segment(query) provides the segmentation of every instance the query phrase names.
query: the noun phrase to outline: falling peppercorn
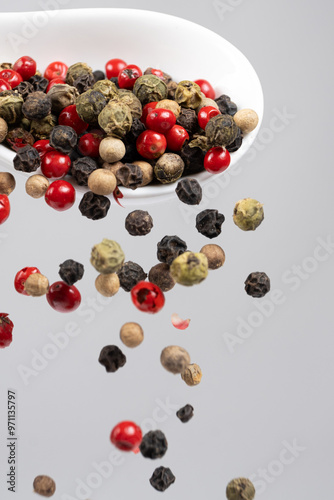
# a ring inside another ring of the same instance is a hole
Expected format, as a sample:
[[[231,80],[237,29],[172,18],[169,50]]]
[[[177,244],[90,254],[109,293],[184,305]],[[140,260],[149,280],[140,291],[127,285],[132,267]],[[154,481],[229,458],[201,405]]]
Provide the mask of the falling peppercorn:
[[[261,224],[264,219],[264,214],[263,205],[255,199],[250,198],[246,198],[236,203],[233,214],[233,220],[236,225],[241,229],[245,231],[254,230]]]
[[[201,369],[198,364],[193,363],[195,364],[189,364],[181,374],[182,379],[185,381],[188,386],[195,386],[199,384],[201,380],[202,376],[202,372]]]
[[[209,269],[213,269],[212,270],[220,268],[224,264],[225,260],[225,253],[223,249],[219,246],[214,244],[210,244],[203,246],[200,251],[200,253],[202,253],[207,256],[208,261],[208,265]]]
[[[183,348],[179,346],[172,345],[172,346],[165,347],[161,353],[160,360],[163,367],[168,371],[174,374],[181,374],[190,363],[190,356],[188,352]]]
[[[84,274],[84,267],[82,264],[71,259],[69,259],[60,264],[59,275],[64,282],[68,285],[71,286],[78,281],[81,280]]]
[[[203,235],[211,239],[216,237],[221,234],[221,227],[225,219],[224,215],[218,212],[218,210],[210,209],[206,209],[199,213],[196,217],[196,229]]]
[[[121,288],[127,292],[130,292],[131,290],[137,283],[146,279],[147,275],[141,266],[131,261],[128,261],[123,264],[121,268],[117,273],[119,278]]]
[[[33,487],[35,492],[42,496],[49,497],[53,496],[53,493],[54,495],[56,489],[56,485],[53,479],[49,477],[44,475],[40,475],[35,478],[33,483]]]
[[[124,366],[126,362],[126,357],[118,347],[114,345],[110,345],[104,347],[101,351],[99,358],[99,363],[103,365],[108,373],[115,372],[120,368]]]
[[[226,496],[228,500],[253,500],[255,496],[255,488],[253,484],[249,479],[243,478],[236,478],[231,481],[227,486],[226,491]]]
[[[79,205],[79,209],[82,215],[92,220],[98,220],[104,218],[107,214],[109,210],[111,204],[110,200],[106,197],[102,195],[98,195],[88,190],[83,196],[81,201]]]
[[[155,459],[162,458],[165,454],[167,452],[168,446],[167,440],[163,432],[159,430],[149,432],[143,436],[142,441],[139,447],[141,454],[146,458]]]
[[[182,423],[186,423],[193,417],[194,413],[194,409],[192,405],[188,404],[183,407],[179,409],[176,413],[176,415]]]
[[[153,227],[153,219],[147,211],[140,210],[136,210],[129,213],[125,220],[125,227],[129,234],[133,236],[143,236],[149,234]]]
[[[245,290],[247,294],[255,298],[261,298],[265,296],[270,290],[270,280],[266,273],[262,272],[252,272],[247,278],[245,282]]]
[[[148,280],[153,283],[157,285],[164,293],[170,290],[174,287],[176,283],[171,274],[169,265],[165,263],[159,263],[151,268],[148,275]]]
[[[201,202],[202,198],[202,189],[198,181],[195,179],[186,178],[179,181],[175,190],[178,197],[183,203],[190,205],[197,205]]]
[[[125,257],[122,249],[119,244],[115,241],[111,240],[105,238],[101,243],[94,245],[91,252],[91,257],[90,261],[93,266],[99,273],[104,274],[109,274],[118,271],[122,267]]]
[[[175,258],[187,251],[187,245],[185,241],[175,235],[173,236],[166,236],[158,243],[157,248],[157,257],[159,261],[166,264],[171,265]]]
[[[143,342],[144,338],[144,333],[142,327],[137,323],[129,322],[124,324],[121,328],[120,333],[120,338],[124,345],[130,348],[134,348],[138,346]]]
[[[7,172],[0,172],[0,194],[10,195],[13,191],[15,189],[16,183],[14,176],[11,173]]]
[[[184,286],[192,286],[200,283],[207,277],[208,273],[208,262],[207,258],[204,254],[198,253],[188,252],[183,253],[173,260],[170,269],[171,274],[175,281],[180,284]]]
[[[157,491],[164,492],[170,485],[174,483],[176,478],[170,469],[162,466],[157,468],[156,468],[151,478],[150,479],[150,483]]]

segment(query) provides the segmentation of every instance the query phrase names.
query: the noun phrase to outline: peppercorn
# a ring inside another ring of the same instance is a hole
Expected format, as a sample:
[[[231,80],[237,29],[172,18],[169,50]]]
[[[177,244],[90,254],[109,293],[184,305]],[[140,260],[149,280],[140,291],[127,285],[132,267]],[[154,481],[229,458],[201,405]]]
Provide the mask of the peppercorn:
[[[187,404],[176,412],[176,416],[179,418],[182,423],[186,423],[193,417],[194,413],[194,409],[191,404]]]
[[[196,134],[193,136],[193,140],[188,143],[189,148],[200,148],[205,154],[211,147],[211,145],[208,139],[205,135]]]
[[[117,174],[117,178],[120,183],[124,186],[133,190],[137,189],[137,187],[141,186],[143,181],[143,174],[141,169],[137,164],[127,163],[118,169]]]
[[[167,347],[162,350],[160,358],[161,363],[164,368],[168,371],[174,374],[181,374],[190,363],[190,356],[188,352],[183,348],[179,346],[172,345]]]
[[[223,94],[217,98],[215,100],[221,113],[224,114],[228,114],[232,116],[234,116],[237,111],[237,105],[233,102],[231,100],[229,96]]]
[[[189,364],[181,374],[181,378],[185,381],[188,386],[194,386],[199,384],[201,380],[202,376],[202,372],[200,368],[197,364],[193,363],[195,364]]]
[[[27,172],[31,172],[35,171],[40,167],[41,163],[41,159],[38,152],[33,146],[27,145],[19,150],[13,160],[14,166],[15,169],[20,171]]]
[[[218,212],[218,210],[212,209],[206,209],[199,213],[196,217],[196,229],[203,235],[211,239],[216,237],[221,234],[221,227],[225,219],[224,215]]]
[[[142,105],[140,101],[134,94],[131,90],[124,89],[120,89],[117,95],[113,99],[113,100],[124,103],[125,104],[129,106],[133,119],[140,119],[142,115]]]
[[[145,125],[144,124],[140,119],[134,117],[131,127],[130,131],[128,132],[125,139],[131,143],[135,143],[141,133],[143,133],[146,129]]]
[[[2,143],[5,139],[7,135],[8,131],[8,126],[6,122],[3,118],[0,117],[0,143]]]
[[[181,108],[181,112],[177,119],[176,124],[181,126],[191,135],[195,133],[198,128],[198,121],[196,113],[193,109]]]
[[[101,157],[105,162],[109,163],[113,163],[120,160],[124,157],[126,151],[124,143],[119,139],[112,137],[105,137],[100,143],[99,149],[99,153]]]
[[[130,348],[134,348],[141,344],[144,339],[144,335],[142,327],[137,323],[129,322],[124,324],[121,328],[120,333],[120,338],[124,345]]]
[[[66,74],[66,83],[70,85],[73,85],[74,81],[78,79],[80,77],[85,75],[89,75],[93,73],[91,67],[85,63],[79,62],[77,62],[69,67]]]
[[[244,134],[247,134],[254,130],[257,127],[259,120],[257,113],[254,110],[250,109],[240,109],[234,116],[234,120],[237,126],[241,129]]]
[[[0,117],[4,119],[8,125],[12,125],[16,123],[20,120],[22,115],[22,111],[23,99],[20,94],[13,92],[15,91],[7,90],[9,91],[4,91],[0,93]]]
[[[214,100],[209,98],[204,95],[206,94],[201,93],[201,100],[200,104],[196,109],[196,113],[198,114],[200,110],[204,107],[211,106],[219,110],[219,106],[218,105]]]
[[[24,290],[28,296],[39,297],[44,295],[48,292],[49,288],[49,282],[46,277],[39,273],[34,273],[29,276],[24,283]]]
[[[78,138],[76,133],[73,128],[68,126],[59,125],[54,127],[50,135],[50,146],[59,151],[66,154],[70,154],[77,143]]]
[[[236,151],[242,146],[243,140],[243,134],[240,128],[238,126],[238,130],[237,135],[234,141],[225,148],[231,153]]]
[[[13,67],[12,63],[4,62],[2,63],[0,63],[0,71],[4,70],[5,69],[12,69]]]
[[[124,366],[126,362],[126,357],[118,347],[114,345],[109,345],[104,347],[101,351],[99,358],[99,362],[105,367],[108,373],[115,372],[120,368]]]
[[[110,200],[106,197],[101,195],[97,195],[90,191],[89,191],[84,194],[82,199],[78,207],[82,215],[92,220],[98,220],[104,218],[107,214],[109,210],[111,204]]]
[[[108,135],[112,135],[121,138],[125,136],[130,130],[132,125],[133,118],[129,106],[120,101],[114,101],[112,100],[102,109],[98,117],[98,121],[99,125]]]
[[[160,101],[167,98],[168,91],[166,83],[156,76],[151,74],[152,75],[144,75],[138,78],[135,83],[133,88],[133,92],[140,101],[142,105],[152,102]]]
[[[175,235],[173,236],[165,236],[157,245],[157,257],[160,262],[170,265],[174,260],[177,257],[184,253],[187,249],[187,245],[185,241],[184,241],[179,237]]]
[[[152,476],[149,481],[150,481],[150,483],[157,491],[164,492],[170,485],[174,483],[176,478],[170,469],[162,466],[157,468],[156,468]]]
[[[175,99],[175,95],[178,84],[174,81],[172,81],[167,84],[167,92],[168,90],[167,98],[173,100]]]
[[[97,244],[92,248],[90,261],[94,267],[99,273],[103,274],[107,274],[112,273],[118,271],[122,267],[125,257],[123,252],[119,244],[112,240],[107,239],[103,239],[101,243]]]
[[[241,229],[245,231],[254,230],[261,224],[264,219],[264,214],[263,205],[255,199],[247,198],[237,202],[234,209],[233,218],[234,223]]]
[[[94,193],[98,195],[103,195],[107,196],[113,193],[117,185],[117,181],[115,175],[111,172],[107,170],[102,168],[98,168],[91,173],[88,178],[88,186],[90,190]]]
[[[166,109],[172,111],[176,118],[177,120],[180,115],[182,110],[182,109],[176,101],[169,99],[164,99],[160,101],[156,104],[156,109]]]
[[[26,145],[31,145],[31,146],[35,143],[35,139],[31,133],[30,133],[26,130],[20,127],[18,127],[13,129],[7,134],[6,139],[6,143],[15,151],[16,151]]]
[[[135,142],[130,142],[125,138],[123,138],[125,147],[126,148],[126,152],[122,160],[124,164],[127,163],[132,163],[136,160],[140,158],[140,156],[137,150]]]
[[[175,182],[177,180],[182,176],[184,169],[184,163],[182,159],[179,155],[172,153],[164,153],[159,159],[156,164],[154,168],[154,173],[156,178],[163,184]]]
[[[171,274],[176,282],[182,285],[186,286],[190,286],[201,283],[208,275],[208,263],[207,259],[205,255],[200,253],[195,253],[187,251],[181,255],[174,259],[170,267]]]
[[[24,117],[22,117],[21,122],[20,120],[19,126],[25,130],[29,131],[30,129],[31,124],[32,122],[26,118]]]
[[[150,233],[153,226],[153,220],[149,213],[144,210],[135,210],[128,214],[125,220],[125,228],[131,236],[144,236],[149,233]]]
[[[164,72],[159,70],[161,74],[159,77],[161,79],[167,84],[172,81],[172,77],[168,74]],[[152,74],[156,74],[152,71],[157,71],[153,68],[150,67],[146,69],[143,74],[145,75]],[[156,76],[158,75],[154,75]]]
[[[109,164],[110,163],[105,162],[102,164],[102,168],[107,170],[113,173],[116,177],[116,180],[118,186],[120,183],[119,179],[117,177],[117,173],[120,168],[125,165],[120,161],[117,161],[117,162]]]
[[[226,492],[226,496],[228,500],[253,500],[255,496],[255,488],[253,484],[249,479],[243,478],[238,478],[233,480],[227,485]]]
[[[50,97],[46,94],[42,92],[33,92],[27,97],[22,106],[22,111],[25,117],[30,120],[40,120],[44,118],[51,113],[51,101]]]
[[[100,81],[105,79],[105,73],[101,70],[95,70],[93,73],[95,80],[95,82]]]
[[[8,172],[0,172],[0,194],[9,196],[11,192],[15,189],[16,183],[14,176],[10,173]]]
[[[185,178],[179,181],[175,190],[178,197],[183,203],[190,205],[197,205],[201,202],[202,198],[202,189],[200,185],[196,179]]]
[[[55,115],[51,114],[50,114],[41,120],[32,120],[31,122],[30,131],[36,139],[48,139],[53,129],[56,125],[57,123],[57,119]]]
[[[138,283],[145,280],[148,274],[144,272],[143,268],[139,265],[131,261],[128,261],[123,264],[121,268],[117,273],[119,278],[121,288],[127,292],[130,292],[133,287]]]
[[[145,161],[139,160],[137,160],[132,163],[137,166],[141,169],[142,173],[142,181],[140,185],[140,187],[145,186],[151,182],[152,182],[154,175],[154,170],[151,164]]]
[[[223,249],[219,246],[214,244],[207,244],[201,248],[200,253],[202,253],[207,256],[208,262],[208,267],[213,270],[222,267],[225,261],[225,253]]]
[[[16,88],[16,89],[25,101],[29,95],[35,91],[33,85],[28,81],[22,81]]]
[[[245,282],[245,290],[247,294],[255,298],[261,298],[265,296],[270,290],[270,280],[266,273],[262,272],[252,272],[247,278]]]
[[[41,75],[36,73],[35,75],[28,79],[28,82],[32,85],[35,92],[39,91],[41,92],[45,92],[49,83],[49,81]]]
[[[114,83],[118,90],[120,88],[118,82],[118,77],[113,77],[109,79],[112,83]]]
[[[47,95],[51,98],[52,106],[52,112],[57,114],[61,112],[64,108],[70,105],[75,104],[77,98],[79,94],[76,88],[72,86],[65,84],[56,84],[52,86]]]
[[[175,281],[171,275],[169,265],[164,263],[159,263],[151,268],[148,275],[148,280],[156,285],[164,292],[171,290],[175,285]]]
[[[78,90],[79,94],[81,94],[92,88],[95,82],[95,78],[94,78],[93,74],[86,74],[79,76],[73,83],[73,87],[74,87]]]
[[[72,163],[71,171],[71,175],[73,176],[79,186],[88,186],[88,181],[89,175],[98,168],[98,166],[95,160],[89,157],[80,157]]]
[[[78,96],[76,100],[76,109],[77,113],[82,120],[89,124],[93,125],[97,124],[99,116],[101,112],[105,107],[107,103],[107,99],[105,97],[102,93],[92,89],[91,89]]]
[[[196,109],[200,105],[201,101],[201,92],[200,88],[197,84],[189,80],[185,80],[178,83],[175,94],[175,99],[177,103],[186,108]]]
[[[205,152],[201,149],[197,147],[189,147],[189,143],[183,147],[180,153],[181,158],[184,162],[185,166],[183,174],[186,175],[192,175],[200,172],[204,170],[204,164]]]
[[[68,285],[71,286],[78,281],[81,280],[84,274],[84,267],[82,264],[71,259],[69,259],[60,264],[59,275],[64,282]]]
[[[211,146],[215,146],[224,147],[232,143],[237,137],[238,129],[236,124],[231,116],[227,114],[220,114],[210,119],[205,129],[205,134]]]
[[[155,431],[150,431],[143,436],[141,443],[139,447],[141,453],[145,458],[156,459],[163,457],[167,451],[168,447],[168,443],[166,438],[163,432],[159,430],[153,430]]]
[[[108,101],[118,95],[118,90],[115,84],[111,81],[106,79],[104,79],[97,81],[93,86],[93,90],[99,91],[99,92],[103,94]]]
[[[42,175],[36,174],[29,177],[26,182],[25,187],[27,194],[33,198],[37,199],[43,197],[45,194],[50,184],[49,180],[45,177]]]
[[[56,485],[53,479],[49,477],[44,475],[40,475],[35,478],[33,483],[33,487],[35,492],[42,496],[49,497],[50,497],[54,494],[56,489]]]
[[[95,286],[98,292],[102,295],[106,297],[111,297],[115,295],[119,291],[120,285],[119,279],[117,273],[110,273],[108,274],[99,274],[95,281]]]

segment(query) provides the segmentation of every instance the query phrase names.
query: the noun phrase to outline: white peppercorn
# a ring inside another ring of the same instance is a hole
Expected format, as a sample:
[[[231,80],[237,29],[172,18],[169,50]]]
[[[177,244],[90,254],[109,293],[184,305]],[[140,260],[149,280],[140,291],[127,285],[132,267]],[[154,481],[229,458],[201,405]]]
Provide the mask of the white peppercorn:
[[[203,246],[200,252],[207,256],[208,264],[208,268],[212,270],[220,268],[224,264],[225,260],[225,253],[223,249],[218,245],[214,244],[208,244],[204,246]]]
[[[8,127],[7,123],[4,119],[0,117],[0,143],[2,143],[5,139],[8,132]]]
[[[144,335],[142,327],[137,323],[133,322],[129,322],[124,324],[121,328],[120,333],[120,338],[124,345],[130,348],[134,348],[141,344],[144,339]]]
[[[102,295],[106,297],[111,297],[115,295],[119,290],[120,286],[120,282],[117,273],[111,273],[107,274],[99,274],[95,281],[95,286],[98,292]]]
[[[109,163],[113,163],[118,161],[122,159],[126,153],[126,149],[124,143],[119,139],[112,137],[105,137],[101,142],[99,148],[99,153],[101,157],[105,162]]]
[[[104,195],[106,196],[112,194],[115,189],[117,185],[117,181],[114,174],[108,170],[101,168],[95,170],[89,175],[88,180],[88,186],[90,190],[94,193],[98,195]]]
[[[7,172],[0,172],[0,194],[4,194],[8,196],[15,188],[16,184],[15,178],[14,177],[11,173]]]
[[[166,109],[172,111],[176,118],[176,120],[179,116],[181,112],[181,108],[177,102],[169,99],[164,99],[160,101],[159,101],[156,106],[156,109]]]
[[[49,288],[49,282],[46,277],[39,273],[32,273],[26,280],[24,284],[24,289],[28,296],[39,297],[44,295],[48,292]]]
[[[28,195],[36,199],[44,196],[50,184],[49,180],[45,177],[44,176],[39,174],[37,174],[30,176],[27,180],[25,186],[26,191]]]
[[[154,171],[153,166],[149,163],[144,161],[138,160],[139,161],[134,161],[133,164],[139,166],[142,172],[142,181],[140,185],[140,187],[146,186],[147,184],[151,183],[154,177]]]
[[[179,374],[183,372],[190,363],[190,356],[188,352],[183,348],[178,346],[172,345],[164,348],[161,354],[160,360],[163,367],[168,371],[174,374]]]
[[[233,118],[237,126],[241,129],[244,134],[250,133],[252,131],[257,127],[259,120],[257,113],[254,110],[250,109],[242,109],[238,111],[237,111]]]

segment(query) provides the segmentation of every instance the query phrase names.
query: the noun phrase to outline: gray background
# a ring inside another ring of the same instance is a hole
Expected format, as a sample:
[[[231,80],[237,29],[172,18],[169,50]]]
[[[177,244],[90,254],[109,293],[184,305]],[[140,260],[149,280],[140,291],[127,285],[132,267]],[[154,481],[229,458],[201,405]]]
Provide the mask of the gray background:
[[[329,496],[333,459],[333,407],[332,394],[333,364],[332,308],[333,294],[329,279],[333,270],[333,247],[318,252],[319,242],[334,237],[332,218],[333,166],[328,154],[331,142],[332,84],[328,68],[331,63],[333,5],[329,2],[253,0],[222,0],[220,14],[212,1],[114,2],[95,0],[94,7],[134,7],[174,14],[206,26],[236,45],[250,59],[262,82],[265,98],[265,116],[257,141],[234,173],[224,176],[225,185],[218,190],[207,186],[202,208],[218,208],[227,218],[217,242],[224,248],[227,258],[224,268],[211,274],[200,287],[175,289],[167,295],[168,305],[158,316],[148,318],[128,307],[129,298],[120,293],[108,304],[95,306],[94,271],[88,266],[87,249],[105,234],[105,221],[88,225],[86,220],[76,219],[75,233],[81,236],[73,240],[73,227],[60,225],[58,216],[50,211],[47,225],[39,204],[23,195],[24,183],[21,177],[12,198],[11,224],[1,226],[1,310],[20,310],[20,317],[14,314],[16,331],[20,333],[20,341],[1,353],[1,471],[0,498],[11,498],[5,487],[6,456],[5,441],[6,388],[13,387],[18,391],[19,413],[19,474],[17,499],[34,499],[30,483],[37,474],[48,474],[56,479],[58,499],[124,500],[138,495],[152,500],[158,495],[147,482],[154,468],[160,464],[171,467],[178,479],[163,498],[223,498],[227,481],[240,475],[254,478],[259,497],[279,500],[284,497],[310,499]],[[46,304],[21,297],[12,290],[13,275],[28,262],[35,262],[52,281],[57,279],[55,267],[70,255],[87,264],[84,315],[74,314],[71,319],[52,312]],[[93,464],[109,460],[108,433],[115,423],[128,417],[147,427],[153,422],[166,433],[170,447],[164,459],[155,463],[130,455],[115,463],[112,475],[83,497],[75,493],[78,478],[87,484],[87,477],[95,471]],[[156,223],[155,231],[135,244],[123,228],[123,214],[117,210],[112,221],[112,233],[119,236],[130,260],[138,261],[147,271],[155,260],[154,246],[166,234],[180,234],[194,250],[209,242],[193,229],[196,212],[186,213],[177,201],[164,205],[153,205],[149,209]],[[147,337],[138,351],[127,351],[128,365],[109,379],[95,360],[102,346],[116,341],[120,325],[129,319],[142,323]],[[159,367],[159,352],[167,343],[184,345],[204,372],[201,385],[192,389]],[[25,386],[16,367],[32,365],[32,349],[42,352],[50,335],[71,328],[69,321],[77,323],[80,333]],[[266,220],[254,234],[240,232],[230,220],[235,202],[250,195],[264,203]],[[257,302],[246,295],[242,284],[250,271],[265,271],[270,276],[273,290],[263,301]],[[195,408],[195,418],[185,426],[174,417],[175,409],[156,410],[167,398],[176,408],[190,402]],[[1,2],[1,11],[45,9],[42,1]],[[175,331],[169,322],[172,311],[192,319],[186,332]],[[91,1],[63,1],[65,8],[91,7]],[[226,333],[240,339],[232,354],[228,348]],[[247,339],[238,337],[237,326],[247,321]],[[34,328],[45,332],[45,338],[34,338]],[[284,451],[295,442],[299,446],[294,453]],[[268,313],[259,313],[257,305],[261,303]],[[81,355],[89,349],[91,356]]]

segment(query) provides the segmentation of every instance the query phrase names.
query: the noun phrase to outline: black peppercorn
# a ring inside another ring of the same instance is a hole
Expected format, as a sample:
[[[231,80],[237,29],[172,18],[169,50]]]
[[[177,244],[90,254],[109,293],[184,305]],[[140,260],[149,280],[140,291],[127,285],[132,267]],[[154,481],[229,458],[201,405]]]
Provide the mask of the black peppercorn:
[[[69,259],[60,264],[59,275],[64,282],[68,285],[71,286],[78,281],[81,280],[84,274],[84,267],[82,264],[75,261],[71,259]]]
[[[117,88],[119,88],[118,81],[118,77],[113,77],[109,79],[111,80],[110,81],[114,83],[115,84]]]
[[[144,123],[142,123],[140,119],[136,118],[134,118],[130,130],[126,136],[126,139],[130,142],[136,142],[136,141],[140,134],[146,130]]]
[[[41,120],[47,116],[51,113],[51,105],[52,107],[51,99],[48,95],[43,92],[38,91],[32,93],[28,95],[25,101],[22,106],[22,112],[25,117],[30,120]]]
[[[234,116],[237,111],[237,106],[235,103],[231,101],[230,97],[226,95],[222,95],[215,99],[215,101],[218,105],[219,109],[222,114],[228,114],[232,116]]]
[[[82,199],[79,205],[79,209],[82,215],[92,220],[98,220],[104,218],[107,214],[109,210],[111,203],[109,199],[105,196],[101,195],[97,195],[90,191],[89,191],[84,194]]]
[[[186,405],[176,412],[176,416],[179,418],[182,423],[187,423],[193,416],[194,412],[194,408],[189,404]]]
[[[107,77],[105,77],[105,73],[103,71],[99,70],[95,70],[93,73],[94,78],[95,82],[102,80],[103,80]]]
[[[70,154],[77,143],[78,137],[76,131],[72,127],[68,126],[59,125],[54,127],[51,132],[50,137],[50,145],[55,149],[65,154]]]
[[[245,282],[245,290],[247,294],[255,298],[260,298],[265,296],[270,290],[270,280],[266,273],[262,272],[252,272],[247,278]]]
[[[181,108],[181,112],[177,119],[176,124],[182,126],[188,133],[190,135],[194,134],[197,131],[198,127],[198,121],[196,113],[194,109]]]
[[[157,468],[156,468],[151,478],[150,479],[150,483],[157,491],[164,492],[170,485],[174,483],[176,478],[170,469],[162,466]]]
[[[140,281],[144,281],[148,275],[146,274],[141,266],[131,261],[129,261],[124,263],[120,270],[117,272],[121,288],[127,292],[130,292],[133,287]]]
[[[81,94],[85,92],[91,88],[94,85],[95,81],[94,75],[91,73],[87,73],[78,77],[73,83],[73,87],[74,87],[78,90],[79,94]]]
[[[108,373],[112,372],[116,372],[119,368],[124,366],[126,362],[126,357],[118,347],[114,345],[110,345],[104,347],[101,351],[99,358],[99,362],[105,367]]]
[[[141,158],[137,150],[136,146],[136,142],[131,141],[125,138],[123,141],[125,146],[125,154],[121,161],[124,163],[132,163],[137,160]]]
[[[96,161],[89,157],[80,157],[72,163],[71,174],[80,186],[88,186],[88,178],[91,173],[98,168]]]
[[[166,438],[163,432],[159,430],[154,430],[156,431],[151,431],[144,435],[142,439],[141,443],[139,447],[142,454],[145,458],[155,459],[162,458],[165,454],[168,448],[168,443]]]
[[[185,178],[179,181],[175,190],[178,197],[183,203],[190,205],[197,205],[201,202],[202,198],[202,189],[200,185],[196,179]]]
[[[157,285],[164,293],[172,289],[175,285],[175,281],[170,272],[169,265],[163,263],[159,263],[152,267],[150,271],[149,270],[148,280],[153,283]]]
[[[27,81],[33,85],[34,91],[38,91],[45,92],[49,83],[49,81],[45,78],[37,74],[33,76]]]
[[[203,235],[211,239],[217,237],[221,232],[221,226],[225,220],[224,215],[219,213],[218,210],[212,209],[207,209],[199,213],[196,217],[196,227],[199,232]]]
[[[236,151],[242,146],[243,138],[243,134],[240,128],[238,126],[238,130],[237,135],[234,141],[225,148],[231,153]]]
[[[124,186],[133,190],[134,190],[143,183],[143,176],[141,168],[137,165],[129,163],[127,163],[117,170],[117,180]],[[124,158],[121,159],[124,161]]]
[[[28,81],[22,81],[15,89],[17,90],[24,100],[28,97],[28,95],[34,92],[34,88],[32,84]]]
[[[139,236],[146,235],[150,232],[153,227],[153,219],[147,211],[140,210],[136,210],[130,213],[129,213],[125,220],[125,227],[129,234],[133,236]]]
[[[165,263],[169,265],[172,263],[175,258],[184,253],[187,249],[187,245],[182,239],[175,235],[173,236],[165,236],[157,245],[157,257],[160,262]]]
[[[41,163],[41,159],[38,152],[34,147],[28,145],[19,149],[13,161],[15,169],[20,171],[27,172],[34,172],[40,167]]]
[[[190,148],[188,144],[181,149],[180,155],[184,162],[185,166],[184,170],[183,175],[192,175],[200,172],[204,170],[204,159],[206,154],[203,150],[198,147],[191,147]]]

